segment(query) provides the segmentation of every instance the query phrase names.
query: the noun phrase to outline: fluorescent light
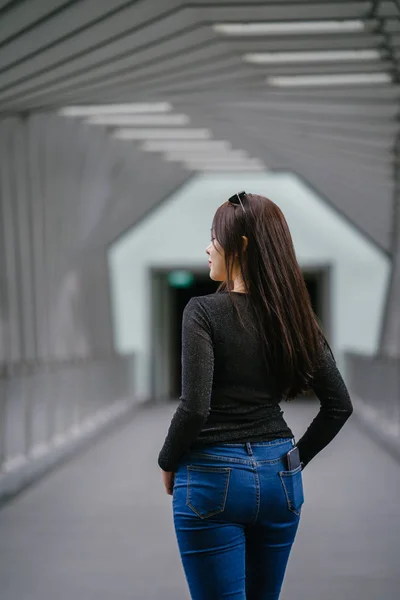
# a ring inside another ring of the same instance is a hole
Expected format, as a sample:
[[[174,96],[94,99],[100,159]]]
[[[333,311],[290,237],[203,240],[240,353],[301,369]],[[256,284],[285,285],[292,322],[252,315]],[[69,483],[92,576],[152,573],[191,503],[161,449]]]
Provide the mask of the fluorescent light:
[[[212,160],[229,159],[227,158],[244,160],[248,158],[248,154],[241,150],[230,151],[218,150],[211,148],[207,150],[168,151],[163,157],[165,161],[181,161]]]
[[[158,103],[141,103],[119,104],[96,105],[76,106],[65,107],[59,110],[58,113],[64,116],[76,117],[85,116],[99,115],[147,113],[164,113],[170,111],[172,107],[169,103],[163,102]]]
[[[317,75],[293,76],[284,76],[268,77],[266,80],[269,85],[281,87],[292,86],[319,86],[342,85],[367,84],[384,83],[391,82],[391,76],[386,73],[357,73],[353,74]]]
[[[324,51],[290,52],[273,52],[251,53],[245,54],[243,58],[247,62],[262,64],[291,63],[306,62],[344,61],[375,60],[382,58],[379,50],[369,49],[367,50]]]
[[[190,120],[188,116],[183,114],[157,115],[146,114],[142,115],[98,115],[89,117],[86,121],[90,124],[97,125],[121,126],[138,125],[152,125],[161,126],[165,125],[176,126],[188,124]]]
[[[133,129],[128,128],[126,129],[120,129],[115,131],[113,135],[118,139],[133,140],[162,139],[168,140],[177,139],[207,139],[211,138],[211,132],[206,129]]]
[[[205,159],[198,159],[186,160],[185,163],[186,164],[201,166],[216,165],[236,165],[239,170],[242,166],[249,165],[257,165],[259,166],[264,164],[258,159],[254,158],[250,159],[230,158],[229,157],[223,158],[218,158],[214,159],[212,157]]]
[[[243,36],[272,34],[275,35],[284,34],[337,33],[363,31],[365,27],[364,21],[359,20],[325,20],[321,21],[308,21],[267,22],[263,23],[259,22],[251,23],[229,23],[213,24],[214,31],[225,34]]]
[[[253,165],[245,163],[239,166],[234,164],[215,164],[201,165],[186,163],[184,166],[188,169],[194,171],[213,171],[217,172],[230,171],[238,172],[255,171],[267,171],[267,168],[263,165]]]
[[[160,140],[158,141],[146,141],[141,146],[141,150],[149,152],[156,152],[179,151],[183,152],[188,151],[202,151],[202,152],[215,150],[226,151],[230,150],[231,145],[228,141],[214,140],[195,140],[191,141],[187,140],[176,140],[172,141],[166,140]]]

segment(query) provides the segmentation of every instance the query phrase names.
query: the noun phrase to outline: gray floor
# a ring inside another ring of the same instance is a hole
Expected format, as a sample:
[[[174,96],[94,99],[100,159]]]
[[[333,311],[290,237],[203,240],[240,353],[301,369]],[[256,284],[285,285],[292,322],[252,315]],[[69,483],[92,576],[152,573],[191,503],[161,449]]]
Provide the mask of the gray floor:
[[[0,598],[6,600],[188,600],[189,596],[176,544],[171,513],[171,497],[164,493],[156,458],[167,431],[174,405],[142,409],[132,421],[19,496],[0,512]],[[305,499],[299,531],[291,554],[280,600],[399,600],[400,593],[400,465],[366,436],[353,416],[333,442],[308,465],[303,475]],[[298,438],[317,411],[318,404],[294,402],[282,405],[288,422]]]

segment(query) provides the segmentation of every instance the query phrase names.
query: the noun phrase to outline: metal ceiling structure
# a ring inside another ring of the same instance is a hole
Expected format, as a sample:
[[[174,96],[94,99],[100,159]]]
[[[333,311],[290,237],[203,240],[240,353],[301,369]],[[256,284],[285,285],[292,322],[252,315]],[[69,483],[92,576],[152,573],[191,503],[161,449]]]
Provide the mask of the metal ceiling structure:
[[[263,159],[269,168],[293,170],[310,182],[379,245],[386,250],[390,249],[393,193],[393,150],[398,133],[400,30],[399,3],[392,1],[314,1],[279,0],[264,2],[191,1],[161,0],[157,1],[89,0],[81,1],[32,0],[0,2],[0,112],[50,110],[68,104],[85,104],[161,100],[170,101],[178,112],[188,114],[194,124],[211,129],[215,138],[232,140],[234,148],[242,148]],[[366,25],[359,31],[313,34],[223,35],[212,27],[219,23],[321,21],[330,20],[362,20]],[[379,50],[380,59],[272,64],[249,64],[242,59],[247,52],[290,52],[355,49]],[[376,84],[281,88],[268,86],[265,80],[268,75],[361,73],[390,73],[393,82]]]
[[[399,216],[396,186],[399,157],[399,114],[400,0],[353,0],[265,0],[261,1],[195,0],[0,0],[0,116],[57,111],[64,106],[142,102],[169,102],[175,113],[188,115],[190,126],[210,130],[214,139],[228,141],[235,150],[244,150],[270,168],[295,172],[344,215],[378,247],[392,256],[399,252],[397,232]],[[256,24],[328,24],[331,20],[358,23],[357,28],[331,31],[320,28],[306,33],[298,28],[257,32]],[[348,76],[348,83],[316,85],[311,79],[298,86],[279,77]],[[269,53],[269,62],[250,62],[243,57],[248,54]],[[227,30],[216,26],[253,24],[253,32]],[[366,77],[364,83],[356,83],[361,74]],[[182,181],[182,171],[179,167],[177,183]],[[136,154],[141,144],[133,142]]]

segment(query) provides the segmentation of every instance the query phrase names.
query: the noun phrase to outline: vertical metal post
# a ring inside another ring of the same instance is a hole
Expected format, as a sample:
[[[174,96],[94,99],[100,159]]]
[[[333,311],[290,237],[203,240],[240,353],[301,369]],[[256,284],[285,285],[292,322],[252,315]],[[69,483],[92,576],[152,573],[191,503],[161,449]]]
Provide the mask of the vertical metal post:
[[[6,459],[6,392],[6,377],[7,375],[5,365],[0,366],[0,474]]]

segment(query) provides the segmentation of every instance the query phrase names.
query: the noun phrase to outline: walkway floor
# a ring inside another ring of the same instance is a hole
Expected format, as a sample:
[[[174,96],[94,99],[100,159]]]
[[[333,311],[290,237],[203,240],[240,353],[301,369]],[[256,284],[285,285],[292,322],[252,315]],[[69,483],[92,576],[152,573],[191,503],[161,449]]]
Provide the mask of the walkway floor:
[[[6,600],[190,600],[178,552],[172,523],[171,498],[164,493],[156,460],[176,405],[171,405],[143,408],[124,427],[108,436],[16,498],[0,512],[0,598]],[[355,414],[332,443],[309,464],[303,474],[305,498],[299,529],[289,562],[280,600],[398,600],[400,596],[400,464],[371,440],[358,426]],[[298,401],[281,405],[287,420],[298,439],[318,410],[318,403]]]

